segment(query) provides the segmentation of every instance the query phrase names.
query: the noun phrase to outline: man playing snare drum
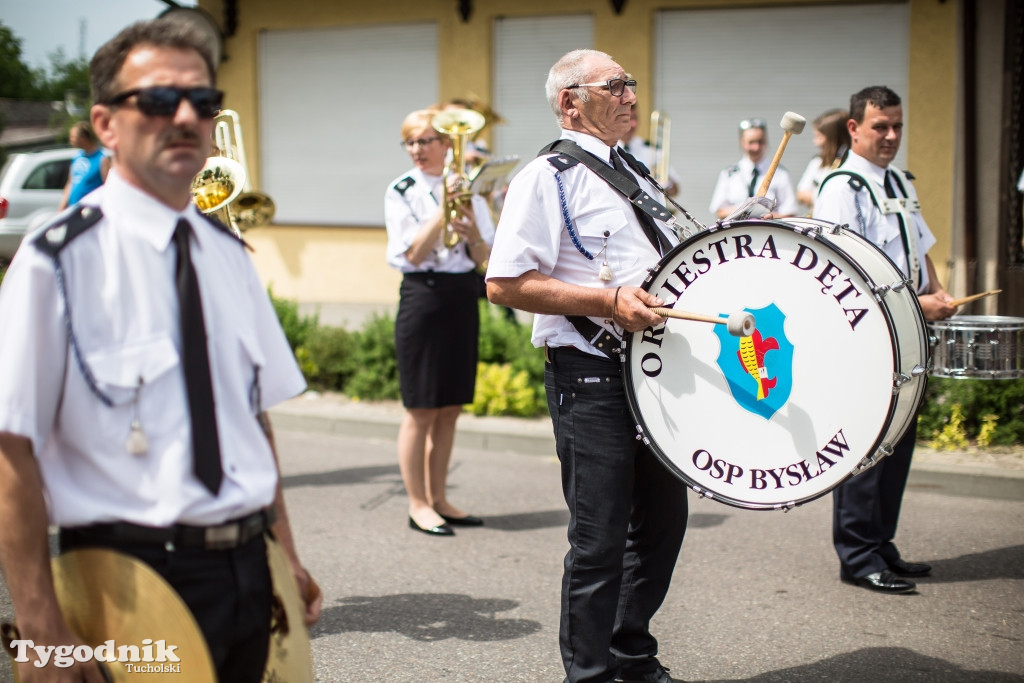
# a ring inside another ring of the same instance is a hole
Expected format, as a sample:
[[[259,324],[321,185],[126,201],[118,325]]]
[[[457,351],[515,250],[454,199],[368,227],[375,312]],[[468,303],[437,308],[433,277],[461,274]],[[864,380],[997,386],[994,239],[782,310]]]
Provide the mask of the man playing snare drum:
[[[956,311],[950,295],[942,288],[927,252],[936,241],[921,215],[911,175],[891,165],[899,149],[903,126],[901,100],[895,92],[883,86],[868,87],[852,95],[847,126],[851,136],[851,151],[843,165],[823,180],[814,207],[814,217],[847,225],[883,250],[914,285],[926,320],[946,319]],[[915,590],[916,584],[908,578],[929,575],[930,565],[903,561],[893,541],[916,437],[916,419],[909,428],[889,456],[834,490],[833,536],[840,563],[840,578],[846,582],[885,593],[905,593]]]
[[[561,602],[560,647],[568,682],[609,683],[613,681],[667,683],[672,680],[657,659],[657,642],[648,625],[665,598],[686,528],[688,510],[684,483],[669,473],[643,443],[635,439],[617,352],[623,334],[665,322],[647,308],[663,302],[639,287],[648,271],[677,241],[671,230],[644,214],[643,218],[598,172],[611,173],[657,196],[632,157],[615,149],[629,129],[636,83],[608,54],[579,49],[562,57],[549,71],[545,92],[563,132],[555,154],[543,154],[525,167],[511,182],[489,263],[487,290],[491,302],[536,313],[532,341],[546,352],[545,382],[562,474],[563,491],[570,513]]]

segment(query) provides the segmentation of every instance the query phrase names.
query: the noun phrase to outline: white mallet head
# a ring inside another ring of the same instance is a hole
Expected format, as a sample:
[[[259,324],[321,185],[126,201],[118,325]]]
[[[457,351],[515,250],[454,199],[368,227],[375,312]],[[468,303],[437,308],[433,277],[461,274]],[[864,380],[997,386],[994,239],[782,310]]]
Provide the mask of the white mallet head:
[[[756,326],[755,318],[753,313],[741,311],[730,314],[726,323],[728,332],[733,336],[744,337],[751,336]]]
[[[794,112],[788,111],[783,116],[780,125],[783,130],[795,135],[800,134],[803,130],[807,120],[802,116]]]

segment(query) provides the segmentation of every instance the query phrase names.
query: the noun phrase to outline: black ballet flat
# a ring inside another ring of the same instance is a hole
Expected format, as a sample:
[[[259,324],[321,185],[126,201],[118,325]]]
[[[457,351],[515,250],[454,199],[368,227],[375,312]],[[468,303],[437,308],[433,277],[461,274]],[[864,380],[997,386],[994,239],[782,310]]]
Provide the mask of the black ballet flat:
[[[438,536],[454,536],[455,534],[453,530],[446,524],[427,528],[420,527],[410,515],[409,520],[409,528],[431,535]]]
[[[441,516],[448,525],[456,526],[477,527],[484,525],[484,520],[478,517],[468,515],[461,517],[451,517],[442,514]]]

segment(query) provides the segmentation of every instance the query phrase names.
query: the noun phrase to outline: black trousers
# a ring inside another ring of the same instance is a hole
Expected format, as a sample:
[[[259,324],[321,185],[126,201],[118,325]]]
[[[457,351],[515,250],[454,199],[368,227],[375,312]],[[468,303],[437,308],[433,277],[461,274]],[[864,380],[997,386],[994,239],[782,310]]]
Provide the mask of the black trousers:
[[[916,418],[895,447],[892,454],[881,459],[876,465],[853,477],[833,491],[833,541],[840,563],[840,578],[848,580],[859,578],[888,569],[890,564],[901,557],[893,541],[896,533],[902,500],[909,473],[916,437]]]
[[[626,402],[620,364],[571,350],[553,349],[546,367],[545,382],[561,468],[563,492],[570,514],[568,533],[570,548],[564,560],[559,640],[567,680],[573,683],[608,683],[618,671],[641,674],[657,667],[657,642],[649,630],[650,621],[666,596],[686,528],[688,509],[685,484],[669,472],[635,436],[635,426]]]
[[[268,653],[273,589],[263,536],[258,536],[243,546],[225,550],[209,550],[198,548],[178,548],[168,550],[162,545],[73,539],[62,533],[61,552],[87,547],[108,547],[134,557],[148,565],[165,579],[177,592],[195,617],[208,645],[219,683],[259,683],[262,679]]]

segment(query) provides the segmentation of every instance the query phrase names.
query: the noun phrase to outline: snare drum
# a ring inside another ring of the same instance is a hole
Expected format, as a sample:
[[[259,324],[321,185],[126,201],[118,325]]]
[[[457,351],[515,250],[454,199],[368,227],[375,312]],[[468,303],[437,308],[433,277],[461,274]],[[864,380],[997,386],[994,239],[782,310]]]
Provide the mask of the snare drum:
[[[748,509],[786,509],[821,496],[888,453],[910,425],[925,393],[927,354],[925,322],[913,290],[889,258],[868,241],[848,229],[812,219],[740,220],[692,236],[664,257],[642,286],[677,310],[725,318],[744,309],[756,317],[756,329],[750,337],[731,336],[725,325],[670,319],[663,325],[627,335],[625,366],[626,391],[639,437],[671,470],[699,494]]]
[[[1001,379],[1015,379],[1024,377],[1024,318],[1003,316],[957,316],[949,319],[928,322],[932,347],[931,375],[946,378]]]

